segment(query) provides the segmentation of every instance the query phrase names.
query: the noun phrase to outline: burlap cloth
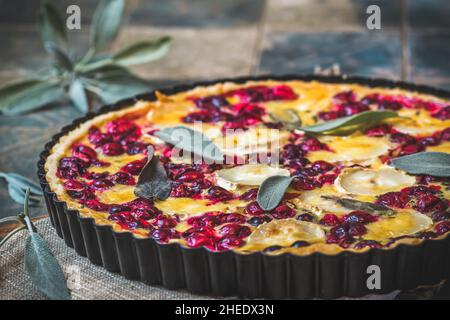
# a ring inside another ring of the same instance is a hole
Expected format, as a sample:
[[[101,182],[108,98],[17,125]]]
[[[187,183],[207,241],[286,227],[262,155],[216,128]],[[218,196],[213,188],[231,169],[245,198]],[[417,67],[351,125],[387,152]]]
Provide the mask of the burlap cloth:
[[[215,299],[212,297],[195,295],[181,290],[174,291],[147,285],[138,281],[131,281],[118,274],[111,273],[102,268],[91,263],[87,258],[79,256],[75,251],[67,246],[62,239],[58,237],[48,218],[44,218],[35,224],[40,234],[47,242],[51,250],[61,265],[67,279],[67,283],[73,299],[104,299],[108,300],[143,299]],[[11,238],[0,250],[0,299],[47,299],[33,285],[23,266],[25,241],[28,233],[24,230]],[[393,299],[399,293],[398,291],[385,295],[371,295],[362,299]]]

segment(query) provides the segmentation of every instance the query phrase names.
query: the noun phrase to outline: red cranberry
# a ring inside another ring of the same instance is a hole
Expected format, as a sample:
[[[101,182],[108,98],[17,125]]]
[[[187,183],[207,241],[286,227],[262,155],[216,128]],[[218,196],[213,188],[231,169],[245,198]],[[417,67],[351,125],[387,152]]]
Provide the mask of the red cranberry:
[[[106,126],[106,132],[112,134],[120,134],[133,132],[136,128],[137,126],[133,123],[127,119],[121,118],[123,119],[119,119],[108,122]]]
[[[438,235],[441,235],[447,233],[449,230],[450,232],[450,223],[449,221],[445,221],[440,223],[435,226],[435,230]]]
[[[97,147],[109,142],[112,142],[112,137],[108,134],[102,134],[100,130],[96,127],[91,127],[88,132],[88,139],[91,143]]]
[[[176,177],[175,179],[180,182],[192,182],[196,181],[203,180],[204,176],[202,173],[194,171],[185,171]]]
[[[256,216],[251,218],[246,222],[249,223],[251,225],[256,227],[257,226],[264,223],[272,221],[272,219],[267,215],[263,215],[259,216]]]
[[[431,217],[433,221],[434,222],[438,222],[446,220],[450,220],[450,212],[447,212],[443,211],[441,212],[437,212],[433,213]]]
[[[114,184],[114,183],[106,179],[101,179],[103,180],[95,180],[92,184],[91,186],[96,190],[104,190],[109,188],[115,185]]]
[[[194,102],[198,108],[203,109],[211,110],[212,109],[220,109],[221,107],[229,105],[229,104],[225,97],[217,95],[213,95],[207,97],[194,99]]]
[[[210,212],[212,213],[206,213],[200,216],[190,217],[187,221],[188,224],[191,225],[198,227],[214,227],[219,225],[223,223],[222,218],[222,214],[220,213]]]
[[[438,112],[433,114],[432,116],[441,120],[445,121],[450,119],[450,106],[445,106],[447,107],[441,108],[443,109]]]
[[[85,161],[91,161],[97,158],[97,154],[96,151],[89,147],[84,145],[77,145],[72,148],[72,155],[75,157],[83,159]]]
[[[154,216],[154,215],[149,213],[147,210],[141,209],[134,209],[129,213],[136,219],[149,220],[155,217]]]
[[[171,239],[175,238],[179,238],[177,231],[170,229],[155,229],[150,231],[149,236],[158,241],[166,243],[167,242]]]
[[[176,226],[177,225],[177,221],[174,219],[170,217],[165,216],[161,214],[156,217],[156,218],[152,223],[156,226],[160,228],[172,228]]]
[[[351,224],[348,228],[348,234],[353,237],[357,237],[361,236],[367,232],[367,230],[365,226],[363,224],[359,223],[353,223],[355,224]]]
[[[376,137],[381,137],[386,135],[390,133],[392,128],[388,125],[386,124],[384,124],[379,126],[373,127],[365,131],[365,133],[367,136]]]
[[[328,226],[337,226],[340,222],[340,218],[333,214],[325,214],[320,221],[320,225],[321,224]]]
[[[244,193],[239,197],[241,201],[242,200],[247,201],[256,200],[257,195],[258,191],[258,189],[256,188],[252,189],[251,189]]]
[[[243,223],[245,222],[245,218],[243,215],[236,213],[232,213],[230,214],[225,214],[221,216],[221,223]]]
[[[390,135],[390,140],[395,143],[404,144],[412,144],[416,142],[416,139],[410,135],[399,132],[395,132]]]
[[[144,143],[140,142],[137,142],[130,144],[125,147],[127,154],[132,155],[138,154],[140,153],[144,153],[147,151],[148,145]]]
[[[378,108],[381,110],[390,110],[397,111],[402,109],[403,107],[401,103],[397,101],[383,101],[379,103]]]
[[[245,209],[246,213],[252,215],[256,215],[263,214],[264,212],[264,211],[259,205],[256,201],[255,201],[248,203]]]
[[[128,206],[124,205],[111,205],[109,209],[109,213],[112,214],[123,212],[127,212],[131,210],[132,209]]]
[[[300,145],[302,150],[305,152],[323,150],[321,149],[325,149],[325,145],[320,142],[317,138],[309,137],[307,138],[306,138],[304,142]]]
[[[101,148],[103,154],[109,156],[115,156],[123,154],[125,152],[121,145],[117,143],[113,142],[109,143],[107,143],[102,145]]]
[[[98,211],[108,211],[111,205],[105,204],[96,199],[92,199],[84,202],[83,203],[85,206],[93,210]]]
[[[307,177],[296,177],[298,178],[294,179],[293,187],[297,190],[312,190],[316,188],[321,186],[319,182]]]
[[[297,99],[297,95],[293,90],[292,88],[286,85],[277,85],[272,88],[272,99],[275,100],[293,100]]]
[[[71,198],[79,200],[87,200],[94,199],[95,197],[94,193],[89,190],[85,189],[79,191],[73,190],[66,190],[67,193]]]
[[[377,241],[373,240],[363,240],[359,242],[355,245],[356,250],[357,249],[361,249],[366,247],[375,248],[382,248],[382,244]]]
[[[280,204],[275,208],[271,214],[275,219],[285,219],[290,218],[295,216],[296,212],[294,209],[285,204]]]
[[[64,182],[64,185],[65,189],[75,190],[79,190],[84,188],[85,186],[82,182],[75,180],[68,180]]]
[[[89,163],[82,160],[78,158],[72,157],[64,157],[59,161],[58,174],[61,177],[67,179],[73,179],[80,175],[84,173],[86,168],[89,166]]]
[[[441,141],[450,141],[450,128],[447,128],[445,129],[441,132],[439,137]]]
[[[245,242],[241,239],[236,237],[229,236],[225,236],[218,241],[216,245],[217,251],[232,250],[230,249],[241,247],[244,243]]]
[[[322,111],[317,114],[317,116],[318,118],[325,121],[329,121],[334,120],[340,117],[340,113],[337,111],[330,111],[324,112],[326,111]]]
[[[145,165],[147,161],[144,159],[140,160],[136,160],[129,163],[122,167],[120,170],[128,173],[132,175],[139,175]]]
[[[407,193],[401,192],[388,192],[388,193],[378,196],[376,202],[374,203],[390,207],[399,208],[406,208],[410,200],[410,198]]]
[[[314,219],[313,215],[306,213],[299,215],[296,219],[300,221],[303,221],[310,222],[314,221]]]
[[[233,194],[225,189],[221,187],[217,186],[212,186],[208,191],[208,193],[206,197],[208,199],[216,201],[223,201],[230,200],[233,198]]]
[[[354,102],[349,102],[351,103],[346,103],[339,105],[338,109],[340,117],[341,116],[349,116],[370,110],[368,106],[360,103]]]
[[[416,153],[424,150],[424,148],[422,145],[416,144],[409,144],[402,147],[399,155],[402,156]]]
[[[232,223],[234,224],[227,224],[220,228],[220,234],[223,236],[231,236],[239,238],[244,238],[250,235],[251,233],[251,229],[247,226],[236,224]]]
[[[351,90],[346,90],[348,91],[343,91],[338,93],[333,96],[333,101],[337,103],[342,102],[355,102],[356,100],[356,94]]]
[[[314,161],[316,162],[312,163],[311,168],[317,173],[323,173],[331,170],[335,167],[333,165],[325,161],[320,160],[318,161]]]
[[[414,206],[415,209],[422,213],[426,213],[442,211],[447,210],[448,206],[447,200],[440,199],[439,197],[432,195],[428,194],[424,194],[418,198]]]
[[[135,185],[136,183],[135,178],[131,175],[125,172],[120,171],[110,176],[110,180],[115,183],[117,184],[128,185]]]
[[[378,220],[379,219],[375,216],[374,216],[369,213],[362,211],[352,211],[343,218],[343,222],[350,224],[358,223],[365,224],[374,222]]]

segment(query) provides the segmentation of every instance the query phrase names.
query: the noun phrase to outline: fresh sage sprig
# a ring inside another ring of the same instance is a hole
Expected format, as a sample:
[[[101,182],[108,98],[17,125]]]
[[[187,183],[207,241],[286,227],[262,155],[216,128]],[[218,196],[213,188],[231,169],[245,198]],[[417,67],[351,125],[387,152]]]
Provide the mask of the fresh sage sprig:
[[[148,151],[148,161],[141,172],[138,178],[137,184],[134,190],[136,196],[151,200],[164,200],[168,198],[170,194],[171,190],[171,183],[168,178],[164,167],[157,157],[154,154],[153,148],[149,146]]]
[[[262,209],[266,211],[273,210],[280,203],[283,198],[286,191],[294,178],[294,177],[281,176],[277,175],[266,178],[261,185],[258,191],[257,196],[257,202]]]
[[[300,130],[310,134],[317,135],[321,134],[326,135],[348,135],[359,130],[364,130],[380,123],[389,118],[398,117],[396,112],[388,110],[382,111],[367,111],[356,114],[352,116],[340,118],[306,127],[298,128]]]
[[[79,111],[85,113],[90,110],[94,101],[99,100],[105,103],[112,103],[120,99],[138,94],[150,89],[149,84],[144,80],[131,73],[126,67],[133,65],[147,63],[160,58],[168,52],[170,45],[170,37],[164,37],[132,44],[111,54],[102,52],[106,48],[114,41],[119,32],[125,9],[125,0],[101,0],[95,11],[90,32],[90,47],[86,54],[80,56],[70,50],[64,20],[53,5],[46,0],[42,0],[39,12],[40,32],[44,48],[52,58],[52,65],[35,72],[33,77],[13,82],[0,88],[0,111],[6,115],[15,115],[25,113],[39,108],[53,102],[68,98]]]
[[[31,191],[27,189],[25,198],[23,218],[29,233],[29,235],[26,241],[24,262],[25,268],[33,283],[37,288],[41,292],[51,299],[58,300],[69,300],[70,296],[65,279],[64,274],[58,262],[51,252],[45,241],[37,232],[30,219],[28,205],[28,199]]]
[[[4,237],[0,243],[0,247],[6,243],[13,235],[23,230],[27,229],[29,233],[25,246],[24,263],[25,269],[37,289],[49,298],[57,300],[66,300],[70,299],[70,295],[63,272],[58,262],[51,252],[43,238],[38,233],[30,218],[29,211],[29,201],[31,192],[30,188],[26,188],[23,213],[16,217],[9,217],[1,219],[0,223],[16,221],[20,222],[21,226],[17,227]]]
[[[434,176],[439,177],[450,177],[450,154],[441,152],[421,152],[396,158],[391,161],[391,165],[398,169],[405,171],[412,174],[421,174]]]
[[[4,178],[8,184],[8,191],[11,198],[17,203],[24,204],[25,200],[25,196],[27,188],[31,189],[30,190],[30,195],[27,203],[31,206],[39,206],[41,198],[43,194],[41,189],[39,185],[33,181],[23,176],[16,173],[10,173],[0,172],[0,178]]]
[[[222,163],[224,158],[222,151],[207,137],[200,132],[184,126],[174,126],[176,127],[165,128],[154,133],[156,136],[167,143],[174,145],[174,147],[194,154],[202,157],[206,162],[213,161],[217,163]]]
[[[383,205],[380,205],[368,202],[365,202],[353,199],[345,198],[341,198],[334,196],[321,196],[325,199],[334,201],[347,209],[364,211],[378,215],[392,216],[395,215],[395,211]]]

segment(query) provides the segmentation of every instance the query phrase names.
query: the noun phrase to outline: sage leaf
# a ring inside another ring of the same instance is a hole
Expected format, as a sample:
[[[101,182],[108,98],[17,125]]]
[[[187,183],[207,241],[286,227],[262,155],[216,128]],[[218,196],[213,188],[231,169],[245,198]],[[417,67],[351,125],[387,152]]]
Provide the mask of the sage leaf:
[[[393,159],[391,163],[395,168],[400,169],[409,173],[414,174],[422,174],[434,176],[439,177],[450,177],[450,154],[441,152],[422,152],[408,155]]]
[[[156,136],[165,142],[171,144],[176,148],[193,154],[201,157],[208,163],[214,162],[217,163],[222,163],[224,156],[221,150],[207,137],[200,132],[184,126],[174,126],[176,127],[165,128],[156,132],[155,135]]]
[[[29,232],[29,235],[26,241],[24,261],[25,269],[37,289],[51,299],[58,300],[69,300],[70,296],[65,279],[64,274],[58,262],[51,252],[43,238],[36,232],[36,229],[30,220],[28,203],[30,192],[28,188],[25,197],[23,218]]]
[[[0,177],[5,179],[8,183],[16,186],[21,189],[25,192],[27,188],[30,188],[31,194],[31,195],[35,195],[40,196],[43,194],[41,189],[39,185],[30,179],[19,174],[15,173],[10,173],[0,172]]]
[[[346,198],[341,198],[333,196],[322,196],[322,198],[335,201],[335,202],[348,209],[365,211],[377,215],[383,215],[390,216],[395,215],[395,211],[383,205],[374,204],[374,203],[360,201],[352,199]]]
[[[80,112],[84,113],[88,112],[89,108],[89,101],[86,92],[82,83],[79,79],[74,79],[71,83],[69,90],[69,96],[74,105]]]
[[[285,176],[280,176],[271,176],[264,180],[259,189],[257,195],[257,202],[262,209],[266,211],[273,210],[281,201],[286,191],[294,178]]]
[[[87,85],[88,90],[96,94],[105,103],[113,103],[119,100],[137,95],[150,90],[150,87],[147,82],[129,73],[121,75],[115,76],[100,77],[95,79],[84,79]]]
[[[45,44],[45,48],[48,53],[50,53],[54,60],[57,66],[64,70],[69,71],[73,70],[73,64],[71,60],[65,52],[59,47],[55,44],[51,42]]]
[[[50,42],[56,43],[59,41],[65,43],[67,40],[67,36],[66,27],[64,21],[54,6],[47,1],[43,1],[40,7],[39,17],[41,37],[44,44]]]
[[[152,41],[145,41],[136,43],[129,46],[119,51],[112,56],[113,62],[118,65],[126,66],[145,63],[159,59],[167,53],[169,49],[171,40],[170,37],[163,37]]]
[[[10,99],[8,99],[8,103],[2,108],[2,112],[6,115],[15,115],[22,114],[29,111],[34,110],[39,108],[63,97],[64,93],[62,89],[58,84],[52,83],[47,83],[43,82],[45,83],[40,83],[20,92]]]
[[[134,192],[136,196],[151,200],[157,199],[160,200],[164,200],[168,198],[170,194],[171,190],[171,183],[168,178],[164,167],[157,157],[154,154],[153,148],[149,147],[148,150],[148,161],[139,175],[137,183]]]
[[[36,86],[41,85],[43,81],[36,79],[28,79],[24,80],[13,82],[4,86],[0,87],[0,109],[4,108],[4,107],[8,106],[10,101],[26,91]]]
[[[58,262],[49,249],[46,243],[39,234],[31,231],[29,236],[26,241],[25,254],[25,269],[37,289],[51,299],[56,300],[70,300],[70,296],[65,279],[64,274]]]
[[[334,120],[329,121],[298,129],[311,134],[340,135],[348,135],[356,131],[366,129],[378,124],[389,118],[397,117],[398,115],[395,111],[385,110],[383,111],[367,111],[356,114],[352,116],[339,118]]]
[[[25,200],[25,191],[17,186],[12,184],[8,184],[8,192],[10,196],[15,202],[20,204],[24,204]],[[35,207],[40,205],[40,198],[36,196],[31,196],[31,194],[28,201],[29,205],[30,206]]]
[[[101,0],[94,13],[90,34],[91,40],[91,48],[95,51],[102,49],[109,45],[117,36],[123,17],[125,6],[125,0]]]
[[[302,124],[302,122],[296,111],[292,109],[288,109],[280,111],[269,113],[270,118],[275,122],[280,123],[288,130],[292,130],[300,128]]]

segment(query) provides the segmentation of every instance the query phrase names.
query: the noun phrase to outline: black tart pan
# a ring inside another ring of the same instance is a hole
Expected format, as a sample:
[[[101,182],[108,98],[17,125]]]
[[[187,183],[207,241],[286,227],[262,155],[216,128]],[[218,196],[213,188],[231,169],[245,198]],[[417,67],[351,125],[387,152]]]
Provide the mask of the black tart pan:
[[[172,289],[185,289],[192,293],[221,296],[235,296],[251,298],[296,299],[352,297],[361,297],[368,294],[385,294],[397,290],[408,290],[423,285],[434,285],[448,278],[450,274],[450,237],[426,240],[417,245],[401,244],[391,249],[371,249],[362,253],[344,252],[334,255],[318,253],[302,256],[286,253],[278,255],[270,255],[260,252],[244,254],[231,251],[216,253],[203,248],[187,248],[177,243],[167,244],[160,243],[150,238],[141,239],[134,237],[131,232],[114,232],[111,226],[97,225],[93,218],[81,217],[78,211],[68,209],[66,203],[59,200],[46,181],[44,165],[52,147],[65,135],[82,123],[100,114],[130,106],[137,100],[154,100],[156,93],[152,92],[102,107],[98,112],[88,114],[65,127],[47,143],[38,163],[38,174],[52,224],[59,236],[81,256],[86,256],[94,264],[101,265],[109,271],[120,273],[128,279],[139,280],[150,285],[157,285]],[[200,82],[159,90],[168,95],[191,89],[197,86],[209,85],[219,82],[229,81],[240,83],[252,80],[289,80],[318,81],[330,83],[352,83],[375,87],[400,88],[450,99],[450,92],[431,87],[387,80],[352,77],[335,77],[287,75],[285,76],[264,76],[223,79],[207,82]],[[381,275],[381,289],[368,289],[367,280],[370,275],[367,271],[369,265],[376,265],[380,267]]]

